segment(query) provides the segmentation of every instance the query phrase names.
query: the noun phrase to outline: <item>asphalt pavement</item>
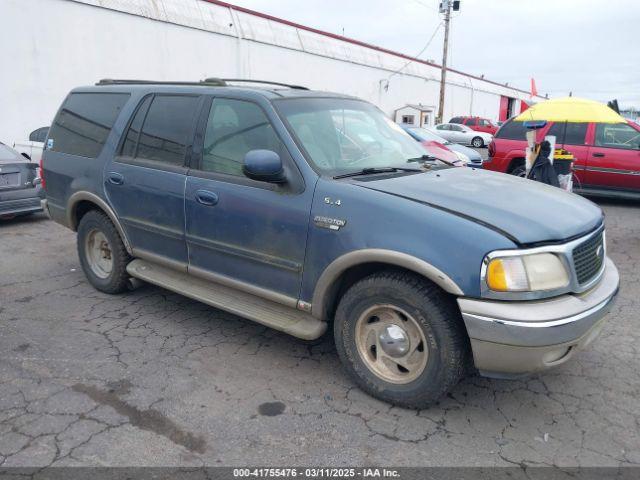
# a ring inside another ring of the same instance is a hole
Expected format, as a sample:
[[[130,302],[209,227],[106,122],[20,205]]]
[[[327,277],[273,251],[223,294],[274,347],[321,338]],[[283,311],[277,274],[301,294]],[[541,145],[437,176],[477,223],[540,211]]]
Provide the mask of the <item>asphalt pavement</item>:
[[[92,289],[84,277],[77,258],[74,233],[40,215],[0,223],[0,466],[96,465],[261,465],[282,466],[299,465],[486,466],[505,465],[614,466],[640,464],[640,336],[637,329],[640,306],[640,203],[599,201],[607,215],[609,253],[621,271],[621,294],[598,341],[568,363],[551,372],[518,381],[501,381],[472,376],[464,380],[438,406],[420,411],[399,409],[368,397],[352,384],[342,369],[329,336],[315,346],[153,286],[145,286],[123,295],[109,296]]]

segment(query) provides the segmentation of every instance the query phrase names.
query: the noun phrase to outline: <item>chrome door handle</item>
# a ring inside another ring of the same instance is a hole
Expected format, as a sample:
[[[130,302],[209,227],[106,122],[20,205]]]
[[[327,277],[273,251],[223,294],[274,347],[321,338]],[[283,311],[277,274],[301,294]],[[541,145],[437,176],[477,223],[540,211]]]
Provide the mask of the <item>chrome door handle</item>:
[[[218,202],[218,195],[213,192],[205,190],[196,190],[195,195],[196,201],[201,204],[207,206],[215,206]]]

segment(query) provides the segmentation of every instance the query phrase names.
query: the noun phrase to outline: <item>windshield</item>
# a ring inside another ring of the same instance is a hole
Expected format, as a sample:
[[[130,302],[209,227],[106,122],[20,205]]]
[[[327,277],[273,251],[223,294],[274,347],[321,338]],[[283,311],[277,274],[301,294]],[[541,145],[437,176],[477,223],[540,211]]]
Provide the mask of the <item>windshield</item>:
[[[413,133],[415,137],[419,138],[420,141],[435,141],[446,145],[450,143],[449,141],[430,131],[424,128],[418,127],[408,129]]]
[[[399,167],[416,167],[416,162],[427,153],[423,147],[373,105],[358,100],[325,98],[275,100],[273,102],[308,155],[309,159],[322,173],[333,176],[373,168]]]

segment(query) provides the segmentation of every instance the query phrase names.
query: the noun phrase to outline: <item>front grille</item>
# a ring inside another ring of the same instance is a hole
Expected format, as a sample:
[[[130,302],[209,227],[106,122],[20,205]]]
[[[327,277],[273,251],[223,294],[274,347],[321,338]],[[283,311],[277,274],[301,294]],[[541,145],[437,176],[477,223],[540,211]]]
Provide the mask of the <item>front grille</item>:
[[[603,238],[604,232],[603,230],[581,244],[574,248],[572,253],[575,272],[579,284],[582,285],[593,279],[601,270],[605,257]]]

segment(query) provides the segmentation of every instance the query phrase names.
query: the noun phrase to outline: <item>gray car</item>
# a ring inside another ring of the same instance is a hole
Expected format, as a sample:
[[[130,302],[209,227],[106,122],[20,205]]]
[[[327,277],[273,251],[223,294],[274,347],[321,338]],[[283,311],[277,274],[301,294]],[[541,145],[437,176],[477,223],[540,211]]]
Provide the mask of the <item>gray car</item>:
[[[15,216],[31,214],[42,210],[41,201],[44,197],[38,170],[38,165],[21,155],[14,149],[0,142],[0,219],[11,218]]]

